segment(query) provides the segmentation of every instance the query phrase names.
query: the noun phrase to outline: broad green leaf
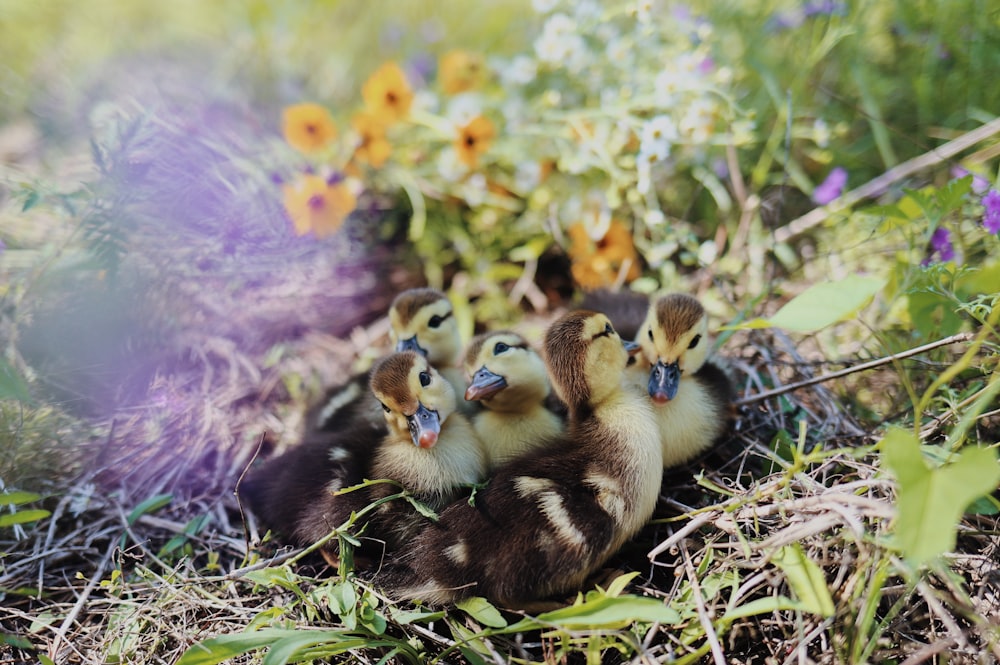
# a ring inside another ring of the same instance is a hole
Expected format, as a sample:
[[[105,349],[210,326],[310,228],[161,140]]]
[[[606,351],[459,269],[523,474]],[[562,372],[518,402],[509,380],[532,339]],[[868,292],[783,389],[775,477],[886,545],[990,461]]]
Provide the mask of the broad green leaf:
[[[803,610],[825,617],[834,616],[835,606],[823,573],[819,566],[808,557],[799,543],[783,546],[775,555],[772,560],[785,574],[790,587],[799,601]]]
[[[507,622],[497,609],[487,599],[480,597],[472,597],[456,603],[457,607],[465,612],[484,625],[495,628],[503,628],[507,626]]]
[[[139,518],[145,514],[154,512],[165,506],[169,505],[172,500],[172,494],[159,494],[151,497],[143,501],[134,508],[130,513],[127,519],[129,526],[134,525]]]
[[[917,566],[954,548],[956,539],[956,527],[964,511],[974,500],[995,489],[1000,481],[1000,470],[994,450],[986,448],[967,448],[954,456],[954,461],[938,468],[930,468],[925,461],[918,440],[912,433],[898,429],[891,429],[883,440],[883,459],[897,482],[897,515],[894,526],[894,544],[913,565]]]
[[[40,500],[42,496],[36,493],[21,491],[9,491],[11,492],[0,493],[0,505],[20,505]]]
[[[34,650],[35,646],[26,638],[7,633],[0,633],[0,643],[8,645],[17,649],[26,650]]]
[[[339,631],[315,631],[299,630],[275,642],[263,659],[262,665],[283,665],[301,660],[300,656],[305,649],[318,646],[325,646],[323,655],[335,655],[349,650],[368,647],[371,643],[368,639],[351,636]]]
[[[629,595],[616,597],[605,597],[569,607],[541,614],[534,619],[529,619],[514,625],[512,629],[520,630],[518,626],[527,623],[530,627],[524,629],[536,628],[540,625],[554,625],[567,629],[621,629],[637,621],[644,622],[675,623],[681,620],[680,614],[658,599]]]
[[[788,302],[769,319],[758,318],[739,324],[721,327],[723,330],[738,329],[777,327],[797,332],[812,332],[854,316],[884,285],[886,281],[880,278],[859,276],[854,275],[836,282],[822,282],[814,285]]]
[[[177,665],[215,665],[250,651],[268,646],[289,635],[292,631],[284,629],[269,628],[256,631],[225,635],[208,639],[193,645],[177,660]]]
[[[636,570],[632,572],[623,574],[615,578],[609,585],[606,591],[606,595],[612,597],[616,597],[620,596],[631,581],[636,578],[639,574]]]
[[[5,527],[17,524],[24,524],[37,521],[46,518],[51,514],[49,511],[40,509],[18,511],[11,514],[4,514],[0,515],[0,527]]]
[[[722,619],[725,622],[730,622],[735,620],[763,614],[770,614],[779,611],[802,609],[802,604],[784,596],[769,596],[754,600],[726,612]]]

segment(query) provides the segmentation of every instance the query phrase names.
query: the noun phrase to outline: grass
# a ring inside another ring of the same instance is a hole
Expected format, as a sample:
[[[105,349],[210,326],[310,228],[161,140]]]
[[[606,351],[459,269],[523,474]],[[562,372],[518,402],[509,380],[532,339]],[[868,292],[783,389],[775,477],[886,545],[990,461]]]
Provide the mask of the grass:
[[[674,174],[678,189],[662,193],[667,225],[633,228],[649,282],[696,292],[718,325],[769,316],[814,284],[859,273],[885,280],[874,299],[846,321],[811,332],[736,329],[719,334],[719,350],[741,391],[737,419],[727,442],[690,466],[668,473],[654,519],[569,608],[530,617],[474,602],[440,610],[390,602],[359,579],[329,571],[317,557],[270,540],[233,492],[247,465],[296,443],[304,410],[323,390],[385,347],[387,302],[397,290],[427,278],[449,282],[465,326],[514,321],[527,332],[540,331],[567,303],[569,261],[557,246],[547,255],[504,243],[506,235],[558,217],[553,197],[573,197],[594,182],[558,179],[509,218],[487,206],[469,222],[469,206],[427,194],[439,185],[425,169],[409,186],[426,188],[429,227],[416,252],[405,242],[409,209],[391,196],[370,195],[339,234],[322,242],[290,235],[271,178],[297,164],[273,133],[281,105],[310,96],[350,109],[360,83],[383,54],[406,56],[427,45],[395,24],[445,30],[450,45],[508,54],[526,49],[534,25],[521,2],[489,5],[495,23],[524,29],[518,44],[460,3],[434,17],[427,4],[357,6],[333,1],[294,8],[267,2],[191,4],[181,13],[135,4],[24,6],[0,3],[26,30],[0,42],[7,77],[0,214],[0,337],[0,598],[0,662],[178,662],[604,662],[984,662],[999,659],[996,490],[956,509],[957,528],[942,517],[917,521],[932,556],[916,556],[899,524],[911,518],[913,486],[889,460],[911,464],[936,499],[973,480],[968,453],[983,451],[986,471],[1000,435],[996,396],[998,243],[981,229],[982,210],[970,184],[948,173],[958,164],[995,183],[997,136],[987,132],[945,157],[927,148],[994,119],[998,89],[980,83],[996,67],[998,35],[983,2],[849,3],[828,17],[782,33],[769,22],[785,3],[715,3],[705,9],[716,26],[741,26],[714,56],[748,64],[734,73],[744,93],[737,105],[757,122],[758,142],[726,153],[728,176]],[[809,213],[808,191],[833,164],[849,167],[852,205]],[[918,266],[937,227],[949,228],[960,256],[955,262]],[[495,270],[492,290],[482,285],[482,257],[505,257],[516,248],[523,266]],[[115,21],[131,27],[122,47],[93,36]],[[328,26],[316,16],[355,27],[331,50]],[[900,459],[884,449],[901,437],[923,451]],[[132,40],[151,25],[163,26],[151,51]],[[830,126],[829,144],[809,140],[818,116]],[[916,166],[879,181],[875,176],[915,156]],[[456,247],[448,228],[470,222]],[[507,286],[532,304],[510,302]]]

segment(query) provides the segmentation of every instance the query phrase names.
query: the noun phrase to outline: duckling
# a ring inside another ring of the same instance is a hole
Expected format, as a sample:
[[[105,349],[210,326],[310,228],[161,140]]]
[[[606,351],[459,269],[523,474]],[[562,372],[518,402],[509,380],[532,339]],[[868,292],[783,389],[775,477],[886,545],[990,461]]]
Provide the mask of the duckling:
[[[706,312],[698,300],[690,295],[676,293],[660,297],[651,304],[636,340],[642,349],[637,367],[629,372],[634,383],[643,383],[653,404],[661,438],[664,467],[673,467],[689,461],[712,446],[728,428],[733,391],[730,379],[722,369],[707,359],[711,346]]]
[[[305,509],[328,496],[331,488],[338,489],[359,483],[370,470],[375,443],[389,433],[379,402],[369,388],[369,372],[364,372],[353,377],[343,384],[330,389],[324,398],[306,412],[303,438],[298,445],[250,472],[242,487],[250,508],[266,527],[301,544],[314,543],[313,532],[308,529],[297,538],[294,526]],[[393,300],[389,310],[392,342],[399,347],[412,347],[428,355],[432,361],[453,364],[461,344],[450,303],[442,291],[420,288],[403,291]],[[362,492],[343,496],[337,505],[345,507],[346,512],[336,514],[345,518],[351,513],[347,507],[362,508],[367,505]]]
[[[443,292],[429,288],[414,288],[403,291],[394,298],[388,311],[390,326],[389,337],[395,351],[411,350],[426,356],[433,366],[442,370],[456,390],[464,390],[464,380],[455,366],[457,357],[461,351],[461,339],[451,303]],[[368,389],[368,373],[360,373],[343,384],[331,388],[322,399],[307,412],[306,427],[321,430],[336,431],[348,419],[361,416],[377,424],[382,424],[381,410]]]
[[[389,310],[390,338],[397,352],[411,350],[426,356],[429,362],[452,386],[458,395],[465,390],[465,379],[458,364],[462,349],[462,341],[453,307],[445,293],[434,288],[420,288],[406,291],[394,300]],[[465,415],[471,415],[479,411],[473,403],[459,401],[459,408]]]
[[[473,501],[456,501],[442,511],[437,522],[426,526],[401,552],[399,558],[384,565],[375,578],[393,597],[443,604],[478,595],[507,608],[531,606],[540,599],[574,591],[646,523],[653,512],[659,492],[662,466],[661,449],[650,402],[645,396],[626,389],[622,382],[629,352],[605,315],[575,310],[552,324],[545,337],[545,356],[552,385],[570,411],[566,433],[551,445],[529,452],[500,467],[486,487],[478,492]]]
[[[371,390],[383,410],[388,433],[372,447],[371,462],[363,477],[395,480],[414,498],[432,509],[438,509],[457,497],[463,486],[470,486],[480,481],[485,472],[485,458],[482,446],[469,421],[456,411],[456,399],[453,387],[429,364],[427,359],[412,350],[391,354],[377,363],[371,374]],[[301,513],[295,531],[300,540],[314,542],[345,521],[353,510],[358,510],[358,500],[343,501],[351,494],[337,495],[328,492]],[[402,500],[382,504],[368,522],[367,537],[383,541],[391,548],[400,538],[406,537],[420,525],[422,518]],[[393,484],[376,484],[366,492],[354,492],[364,497],[362,506],[398,493],[400,488]]]
[[[471,341],[466,353],[465,369],[470,381],[464,399],[480,401],[484,408],[474,418],[473,425],[481,441],[490,441],[487,450],[488,468],[492,470],[536,446],[540,446],[557,437],[563,430],[563,420],[545,405],[551,393],[544,362],[521,335],[511,331],[502,330],[479,334]]]

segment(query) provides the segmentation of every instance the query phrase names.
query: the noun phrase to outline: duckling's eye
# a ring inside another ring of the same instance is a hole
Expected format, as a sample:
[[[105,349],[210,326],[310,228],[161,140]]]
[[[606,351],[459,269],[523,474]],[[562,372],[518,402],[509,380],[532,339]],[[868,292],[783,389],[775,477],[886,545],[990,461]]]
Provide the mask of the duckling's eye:
[[[381,407],[385,413],[390,413],[390,408],[385,404],[380,402]]]
[[[498,355],[503,353],[512,348],[507,344],[503,342],[497,342],[493,350],[494,355]]]
[[[700,342],[701,338],[701,334],[696,334],[692,339],[690,343],[688,348],[691,349],[695,348]]]
[[[433,315],[428,322],[428,326],[434,330],[440,326],[444,319],[441,315]]]
[[[652,329],[651,328],[647,330],[649,340],[652,341],[654,340]]]
[[[611,335],[615,332],[611,324],[612,323],[607,323],[605,328],[604,333],[608,335]]]
[[[431,377],[429,373],[425,371],[421,371],[418,376],[420,383],[422,387],[427,387],[431,381]]]

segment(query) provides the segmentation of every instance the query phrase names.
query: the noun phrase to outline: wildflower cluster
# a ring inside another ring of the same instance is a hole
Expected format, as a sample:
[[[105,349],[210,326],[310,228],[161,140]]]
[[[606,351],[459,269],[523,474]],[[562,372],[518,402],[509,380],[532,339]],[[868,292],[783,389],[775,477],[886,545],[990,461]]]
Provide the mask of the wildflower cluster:
[[[311,159],[311,170],[283,185],[286,209],[297,233],[323,236],[337,230],[365,188],[399,195],[415,211],[409,234],[419,250],[436,259],[453,255],[472,275],[495,266],[512,266],[499,272],[512,276],[557,244],[569,254],[576,283],[587,288],[634,281],[647,265],[655,271],[680,249],[699,241],[693,228],[683,223],[669,223],[672,210],[687,206],[671,199],[671,180],[692,177],[720,195],[719,205],[727,206],[723,155],[753,141],[754,124],[734,105],[733,70],[718,61],[712,24],[686,10],[645,2],[614,10],[594,1],[574,3],[536,0],[538,31],[528,51],[501,58],[459,49],[442,52],[432,73],[414,63],[386,63],[370,75],[359,91],[363,108],[339,125],[321,105],[303,104],[286,109],[283,130],[287,142]]]

